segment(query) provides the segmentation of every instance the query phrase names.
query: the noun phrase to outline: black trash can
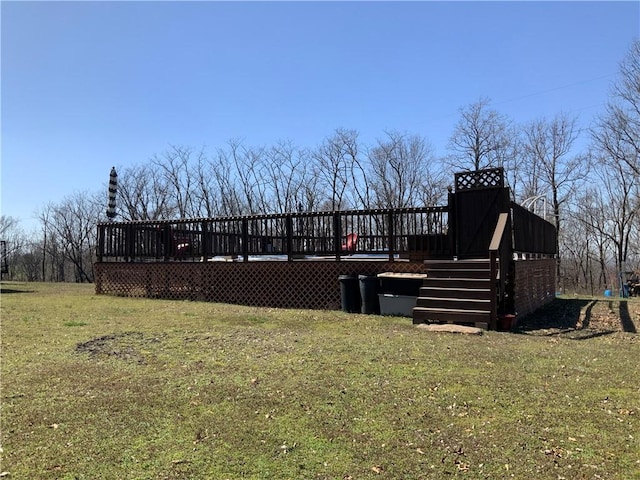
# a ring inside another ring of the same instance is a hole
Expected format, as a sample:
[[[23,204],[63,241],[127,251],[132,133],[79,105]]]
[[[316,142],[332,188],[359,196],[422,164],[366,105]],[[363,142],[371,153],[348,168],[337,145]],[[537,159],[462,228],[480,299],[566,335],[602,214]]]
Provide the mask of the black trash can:
[[[341,301],[342,311],[349,313],[356,313],[360,312],[361,305],[360,300],[360,295],[358,279],[357,275],[340,275],[339,277],[341,293]]]
[[[361,312],[364,314],[379,314],[380,310],[378,294],[378,280],[377,275],[359,275],[360,292],[361,302]]]

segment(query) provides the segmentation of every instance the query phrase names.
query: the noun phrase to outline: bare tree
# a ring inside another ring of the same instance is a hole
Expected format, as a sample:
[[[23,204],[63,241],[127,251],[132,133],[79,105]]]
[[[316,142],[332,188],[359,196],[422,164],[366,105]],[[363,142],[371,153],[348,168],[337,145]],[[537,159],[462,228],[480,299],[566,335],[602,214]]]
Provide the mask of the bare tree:
[[[120,218],[126,221],[167,219],[174,215],[175,211],[171,197],[171,187],[161,172],[151,164],[144,164],[120,170],[118,185],[118,195],[117,208]]]
[[[241,201],[241,194],[237,179],[233,173],[233,167],[229,152],[223,149],[218,149],[216,156],[210,160],[210,171],[212,179],[219,196],[219,202],[213,205],[213,211],[218,215],[226,216],[239,215],[244,212],[244,207]]]
[[[562,251],[561,256],[568,263],[573,263],[578,266],[585,286],[592,295],[596,288],[600,290],[608,285],[608,272],[613,249],[610,236],[606,233],[610,228],[610,220],[611,210],[607,204],[601,189],[592,186],[581,192],[578,197],[571,214],[566,216],[566,233],[561,240]],[[575,286],[579,287],[579,282],[576,281]]]
[[[462,170],[478,170],[495,167],[516,168],[509,163],[515,161],[517,150],[517,135],[510,119],[489,107],[491,101],[487,98],[480,98],[478,101],[460,109],[460,118],[449,140],[448,148],[452,152],[446,162],[454,168]]]
[[[551,207],[554,221],[560,238],[561,230],[561,208],[567,202],[579,183],[587,177],[589,170],[589,164],[587,155],[571,155],[572,148],[578,135],[575,118],[570,118],[563,114],[559,114],[551,120],[542,119],[532,122],[525,127],[523,151],[528,165],[532,168],[531,174],[537,174],[536,182],[537,188],[542,189],[535,194],[548,193],[551,197]],[[560,260],[558,266],[558,276],[560,273]]]
[[[333,137],[336,144],[340,146],[344,156],[347,175],[345,193],[342,201],[348,208],[369,208],[371,201],[371,191],[368,179],[365,160],[361,153],[358,130],[339,128],[334,133]]]
[[[186,218],[192,216],[193,208],[193,181],[191,173],[190,162],[192,151],[189,147],[173,146],[159,156],[154,156],[151,162],[153,166],[159,169],[165,181],[170,187],[168,192],[179,218]]]
[[[0,238],[6,239],[10,232],[18,228],[19,224],[19,220],[15,217],[4,215],[0,215]]]
[[[27,244],[27,239],[20,225],[20,221],[15,217],[4,215],[0,215],[0,240],[6,241],[6,253],[8,261],[9,273],[9,278],[14,278],[16,261],[22,254],[24,249]]]
[[[57,234],[53,226],[53,219],[57,206],[50,202],[41,208],[37,215],[40,221],[43,234],[41,245],[42,252],[41,259],[42,281],[65,281],[65,271],[66,259],[62,253],[61,243]]]
[[[298,210],[298,206],[301,202],[301,191],[304,179],[304,163],[306,159],[300,150],[288,141],[281,141],[265,150],[265,174],[268,190],[266,194],[271,211],[278,213],[292,212]]]
[[[640,175],[640,40],[636,40],[632,45],[626,58],[620,65],[619,80],[614,84],[611,98],[606,107],[605,113],[597,120],[596,125],[591,132],[594,146],[601,154],[626,164],[636,175]]]
[[[304,163],[305,167],[302,172],[301,182],[301,186],[298,197],[297,210],[302,211],[317,211],[321,209],[322,200],[324,196],[322,192],[320,175],[318,171],[318,167],[314,164],[309,152],[305,150],[304,155]]]
[[[198,157],[194,168],[194,181],[195,183],[193,196],[194,200],[194,213],[196,217],[214,217],[219,211],[218,205],[221,201],[220,192],[216,185],[213,162],[206,157],[202,152]]]
[[[415,206],[427,188],[425,180],[428,178],[434,159],[431,146],[424,138],[414,135],[403,134],[396,132],[387,132],[385,138],[378,141],[377,145],[370,150],[369,159],[371,171],[369,183],[374,195],[374,206],[382,208],[397,208]]]
[[[640,271],[640,215],[638,215],[636,219],[635,225],[631,232],[630,239],[630,243],[631,247],[629,250],[627,258],[627,266],[629,270]]]
[[[593,229],[610,241],[614,247],[616,271],[622,272],[626,270],[625,266],[630,250],[632,236],[638,227],[637,220],[640,213],[640,179],[630,171],[630,167],[625,163],[618,162],[614,159],[604,159],[596,172],[600,186],[601,201],[589,208],[588,214],[592,220],[595,215],[603,215],[598,221],[592,221],[591,225]]]
[[[451,177],[450,172],[446,172],[439,161],[431,164],[429,170],[424,172],[423,177],[423,182],[419,196],[414,201],[416,206],[439,206],[447,203],[448,188],[451,184]]]
[[[93,281],[93,265],[95,258],[96,232],[96,225],[104,206],[102,196],[92,195],[85,193],[76,193],[65,198],[59,203],[52,206],[50,224],[53,234],[59,238],[62,249],[62,254],[74,267],[74,277],[76,282]]]
[[[239,140],[230,140],[228,144],[228,151],[221,152],[223,156],[219,156],[219,163],[226,164],[231,167],[230,174],[226,179],[237,195],[235,201],[242,214],[252,214],[266,213],[268,209],[265,198],[265,188],[266,182],[263,176],[264,169],[263,160],[263,149],[247,147]]]
[[[605,169],[599,174],[603,180],[603,186],[610,203],[615,206],[609,224],[608,234],[616,249],[616,269],[624,275],[625,265],[630,257],[637,259],[639,221],[638,208],[638,183],[640,179],[640,40],[635,40],[620,66],[619,77],[613,86],[611,97],[606,107],[604,114],[599,117],[591,131],[592,148]]]
[[[325,139],[320,146],[313,151],[312,155],[317,167],[316,171],[319,176],[320,182],[324,189],[328,200],[327,209],[338,210],[346,207],[345,203],[345,192],[350,181],[353,177],[353,171],[357,149],[353,147],[357,142],[357,132],[351,130],[337,129],[333,134]]]
[[[563,270],[559,286],[565,290],[569,289],[575,292],[583,292],[586,288],[589,275],[589,238],[586,233],[587,229],[587,225],[583,222],[579,222],[573,217],[569,217],[568,224],[568,229],[571,233],[564,238],[560,242],[562,250],[561,255],[565,260],[563,263]]]
[[[42,280],[46,281],[47,254],[49,246],[48,242],[49,238],[50,225],[49,225],[51,214],[51,206],[49,205],[41,209],[39,215],[39,219],[41,222],[42,233],[41,256],[41,266]]]

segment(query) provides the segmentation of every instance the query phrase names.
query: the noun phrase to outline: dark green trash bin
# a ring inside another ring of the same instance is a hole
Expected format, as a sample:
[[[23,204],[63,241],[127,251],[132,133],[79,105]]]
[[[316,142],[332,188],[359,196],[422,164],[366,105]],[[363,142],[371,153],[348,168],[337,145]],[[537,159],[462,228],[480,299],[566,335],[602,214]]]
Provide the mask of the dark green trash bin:
[[[341,301],[342,311],[349,313],[356,313],[360,312],[361,306],[359,284],[357,275],[340,275],[339,278],[341,294]]]
[[[379,314],[380,310],[378,294],[378,280],[377,275],[359,275],[360,292],[361,302],[361,312],[364,314]]]

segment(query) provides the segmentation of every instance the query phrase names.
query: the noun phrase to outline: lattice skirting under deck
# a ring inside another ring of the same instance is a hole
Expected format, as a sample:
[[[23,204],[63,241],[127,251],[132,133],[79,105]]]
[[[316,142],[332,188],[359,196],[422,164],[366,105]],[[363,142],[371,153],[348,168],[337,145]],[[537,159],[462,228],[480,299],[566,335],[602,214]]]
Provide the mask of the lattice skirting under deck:
[[[213,262],[99,263],[95,264],[96,282],[96,293],[120,296],[174,299],[184,299],[269,307],[323,309],[340,309],[341,304],[339,275],[371,275],[386,272],[427,273],[423,263],[370,261],[265,262]]]
[[[531,313],[553,300],[555,298],[556,280],[556,273],[557,259],[541,259],[521,260],[515,261],[515,278],[514,282],[515,290],[515,307],[517,314],[521,317]]]

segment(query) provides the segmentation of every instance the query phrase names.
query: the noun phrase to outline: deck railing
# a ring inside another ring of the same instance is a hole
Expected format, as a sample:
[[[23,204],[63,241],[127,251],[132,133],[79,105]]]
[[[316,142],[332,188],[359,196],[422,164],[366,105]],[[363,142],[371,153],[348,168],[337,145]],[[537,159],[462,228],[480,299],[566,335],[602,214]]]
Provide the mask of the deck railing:
[[[553,255],[557,254],[557,233],[554,225],[536,214],[517,204],[512,201],[511,206],[513,226],[513,250],[520,253],[529,254]]]
[[[401,258],[437,257],[451,254],[452,243],[448,233],[449,207],[412,208],[335,211],[175,220],[99,223],[98,229],[97,261],[163,261],[178,260],[205,261],[215,259],[232,259],[247,261],[254,257],[263,258],[279,257],[290,261],[297,258],[332,257],[338,260],[360,254],[385,256],[391,261]]]

